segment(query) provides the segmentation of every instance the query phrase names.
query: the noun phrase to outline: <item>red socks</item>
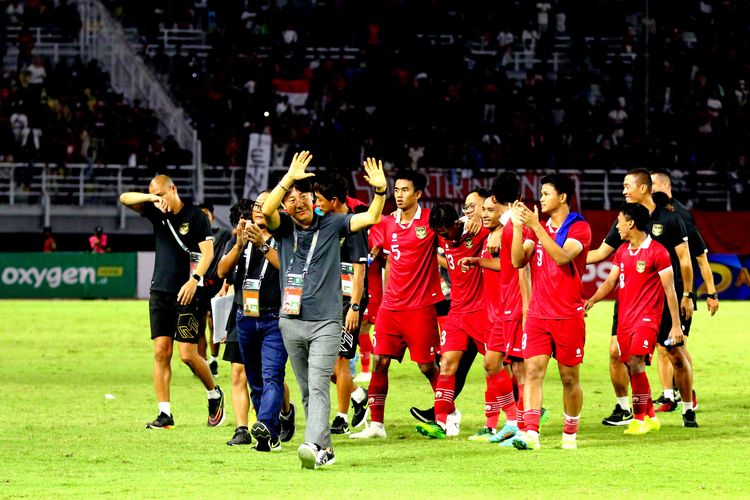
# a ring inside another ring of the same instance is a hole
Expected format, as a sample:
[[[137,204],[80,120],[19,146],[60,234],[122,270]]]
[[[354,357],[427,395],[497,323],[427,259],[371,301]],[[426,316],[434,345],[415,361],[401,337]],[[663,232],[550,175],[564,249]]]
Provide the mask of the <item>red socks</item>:
[[[454,399],[456,378],[454,374],[453,376],[440,375],[437,380],[437,386],[435,390],[435,411],[436,421],[445,425],[447,419],[447,415],[451,413],[455,410]]]
[[[375,422],[383,423],[384,419],[384,409],[386,398],[388,391],[388,377],[385,373],[373,372],[369,388],[369,395],[368,402],[372,421]]]

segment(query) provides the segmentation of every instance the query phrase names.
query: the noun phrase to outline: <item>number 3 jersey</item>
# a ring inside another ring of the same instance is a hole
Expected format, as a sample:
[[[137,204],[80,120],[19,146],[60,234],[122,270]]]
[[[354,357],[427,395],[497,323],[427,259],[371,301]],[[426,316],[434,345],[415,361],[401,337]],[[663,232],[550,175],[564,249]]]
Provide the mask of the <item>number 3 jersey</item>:
[[[381,307],[390,310],[400,311],[417,309],[440,302],[444,299],[440,284],[437,257],[437,234],[428,226],[430,210],[418,206],[413,220],[405,224],[401,224],[401,209],[382,221],[383,227],[383,248],[390,256],[390,267]]]
[[[532,317],[544,319],[564,319],[582,316],[584,312],[584,305],[582,277],[586,264],[586,258],[591,244],[591,232],[589,224],[583,221],[576,221],[570,227],[566,241],[574,240],[580,244],[582,249],[572,261],[566,264],[558,265],[542,246],[535,236],[528,239],[535,244],[534,253],[529,261],[532,277],[532,294],[527,317]],[[549,219],[544,227],[549,236],[554,240],[557,234],[558,228],[552,226]]]
[[[628,242],[621,245],[617,251],[613,260],[613,265],[619,267],[618,290],[618,331],[625,333],[632,333],[635,328],[644,321],[652,323],[656,327],[660,324],[665,297],[664,291],[659,274],[672,268],[669,253],[665,247],[648,236],[638,249],[631,249]]]
[[[465,272],[460,269],[459,262],[463,257],[480,257],[489,232],[486,228],[482,228],[479,234],[475,235],[464,233],[457,242],[438,237],[440,245],[445,251],[451,285],[451,300],[450,313],[464,313],[476,311],[485,308],[485,302],[482,269],[478,266],[472,268]]]

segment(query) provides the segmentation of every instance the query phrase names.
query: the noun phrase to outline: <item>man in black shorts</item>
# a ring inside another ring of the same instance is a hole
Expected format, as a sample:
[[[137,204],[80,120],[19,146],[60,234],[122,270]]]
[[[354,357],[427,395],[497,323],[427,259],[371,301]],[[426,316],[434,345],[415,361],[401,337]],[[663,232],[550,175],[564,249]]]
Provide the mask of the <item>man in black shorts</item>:
[[[651,171],[653,198],[655,203],[672,211],[681,219],[687,229],[693,274],[700,273],[703,278],[706,289],[706,301],[707,309],[712,316],[717,312],[719,305],[718,295],[707,256],[708,250],[692,215],[687,207],[672,197],[672,183],[669,171],[661,169]],[[654,401],[664,405],[664,411],[670,411],[676,409],[676,401],[673,388],[673,371],[668,359],[666,349],[658,345],[659,360],[658,369],[660,381],[664,391],[659,400]],[[693,361],[687,347],[687,336],[689,332],[689,327],[685,332],[685,351],[692,367]],[[695,391],[693,391],[694,406],[698,406],[695,400]],[[696,306],[697,292],[693,299]]]
[[[156,419],[146,426],[152,429],[165,429],[174,426],[170,400],[171,364],[174,340],[178,342],[180,358],[200,380],[206,388],[208,397],[208,426],[219,426],[224,420],[224,395],[221,389],[215,384],[207,363],[198,353],[198,309],[196,292],[213,257],[212,237],[208,220],[199,208],[188,202],[182,201],[172,180],[163,174],[153,178],[149,185],[149,193],[125,192],[119,197],[122,204],[146,217],[153,224],[156,243],[154,271],[151,284],[149,306],[151,330],[151,337],[154,342],[154,359],[153,380],[158,403],[159,413]]]
[[[684,333],[689,331],[690,320],[694,310],[692,286],[693,278],[687,232],[683,222],[673,213],[655,204],[651,194],[652,183],[649,171],[641,167],[628,172],[623,183],[623,194],[627,203],[638,203],[646,207],[651,215],[646,230],[653,238],[667,248],[673,266],[675,286],[680,302],[680,316]],[[626,367],[620,359],[615,335],[610,346],[610,374],[617,401],[614,412],[601,422],[605,425],[628,425],[632,418],[628,394],[629,381]],[[676,380],[681,393],[692,395],[692,368],[688,359],[682,342],[676,346],[666,344],[671,326],[671,317],[667,311],[661,322],[658,339],[658,343],[666,347],[669,358],[675,371]],[[587,264],[601,262],[623,243],[616,229],[616,220],[600,248],[590,252],[587,257]],[[683,401],[683,424],[687,427],[698,427],[692,404],[692,397],[687,397],[687,401]],[[618,322],[615,316],[614,325]],[[616,334],[615,327],[612,334]]]
[[[337,414],[331,425],[331,434],[350,434],[348,414],[350,398],[354,412],[351,424],[356,427],[364,423],[367,412],[368,392],[354,383],[349,363],[356,353],[360,327],[363,313],[367,306],[368,297],[367,284],[367,264],[368,252],[366,231],[350,234],[342,239],[340,255],[343,302],[341,343],[334,371],[333,380],[337,388],[338,403]],[[315,185],[316,197],[316,206],[324,213],[337,213],[346,214],[352,212],[346,204],[346,198],[348,190],[348,183],[346,179],[338,175],[326,176],[320,175]]]

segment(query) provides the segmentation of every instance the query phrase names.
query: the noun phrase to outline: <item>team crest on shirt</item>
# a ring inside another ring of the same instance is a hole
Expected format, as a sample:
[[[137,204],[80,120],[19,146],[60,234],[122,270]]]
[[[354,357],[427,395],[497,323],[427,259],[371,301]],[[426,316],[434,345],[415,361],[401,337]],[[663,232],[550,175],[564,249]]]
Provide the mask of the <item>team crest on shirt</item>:
[[[638,273],[642,273],[645,271],[646,267],[646,261],[638,260],[637,262],[636,269]]]
[[[185,222],[181,224],[179,228],[179,232],[181,235],[185,235],[188,234],[189,230],[189,223]]]
[[[662,235],[663,231],[664,228],[662,224],[654,224],[652,227],[652,234],[657,237]]]
[[[472,239],[467,239],[465,242],[465,246],[468,250],[469,249],[473,248],[474,244],[474,243]]]
[[[415,232],[418,239],[422,239],[426,238],[427,234],[427,230],[426,226],[418,226],[420,227],[415,227]]]

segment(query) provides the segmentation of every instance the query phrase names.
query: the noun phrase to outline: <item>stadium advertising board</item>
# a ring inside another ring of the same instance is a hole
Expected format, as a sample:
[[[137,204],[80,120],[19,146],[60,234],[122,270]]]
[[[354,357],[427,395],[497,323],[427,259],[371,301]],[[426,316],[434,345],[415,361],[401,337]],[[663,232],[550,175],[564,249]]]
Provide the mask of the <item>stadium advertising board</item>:
[[[57,253],[0,253],[0,298],[131,298],[135,296],[136,280],[136,253],[114,253],[100,254],[59,252]]]

